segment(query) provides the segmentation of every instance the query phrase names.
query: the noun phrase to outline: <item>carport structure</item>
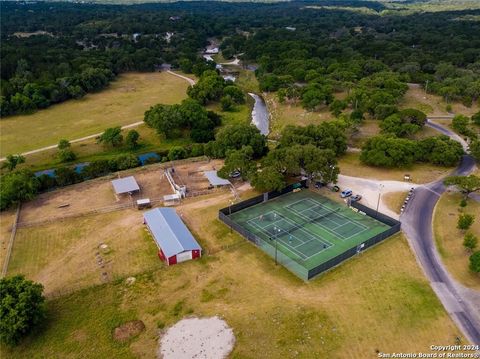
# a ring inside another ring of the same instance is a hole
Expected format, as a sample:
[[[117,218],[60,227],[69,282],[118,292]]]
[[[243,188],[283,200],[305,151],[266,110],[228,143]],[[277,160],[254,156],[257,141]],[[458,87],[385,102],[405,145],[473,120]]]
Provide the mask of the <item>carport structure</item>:
[[[219,177],[217,174],[217,171],[213,170],[209,171],[205,171],[204,174],[210,183],[211,186],[215,187],[226,186],[230,186],[232,185],[230,181]]]
[[[138,184],[133,176],[112,180],[111,182],[117,195],[128,193],[128,194],[132,194],[140,191],[140,188]]]

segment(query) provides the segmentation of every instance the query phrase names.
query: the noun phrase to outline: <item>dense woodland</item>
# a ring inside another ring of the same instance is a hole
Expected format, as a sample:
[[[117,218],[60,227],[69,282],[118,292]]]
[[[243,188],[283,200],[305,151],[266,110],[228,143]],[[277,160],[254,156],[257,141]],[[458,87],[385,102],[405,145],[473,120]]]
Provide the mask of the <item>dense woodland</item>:
[[[479,16],[480,11],[421,13],[409,15],[375,15],[384,8],[381,3],[361,1],[326,1],[321,4],[349,6],[351,10],[310,8],[308,2],[270,4],[186,3],[120,6],[56,3],[29,4],[1,2],[2,41],[1,62],[1,101],[2,115],[30,112],[70,98],[79,98],[88,92],[100,90],[119,73],[127,71],[154,71],[163,63],[168,63],[199,75],[209,66],[198,57],[198,51],[206,45],[209,37],[226,38],[221,47],[225,56],[242,53],[244,62],[258,64],[257,74],[262,90],[279,91],[287,98],[300,98],[306,108],[311,109],[332,102],[332,91],[346,90],[352,93],[348,100],[362,111],[376,115],[378,104],[393,105],[405,89],[404,82],[428,83],[428,91],[444,96],[447,101],[459,100],[468,105],[480,97],[480,21],[462,20],[462,16]],[[29,33],[43,30],[44,35],[21,37],[19,33]],[[353,10],[366,8],[371,10],[367,13]],[[167,40],[166,32],[174,34]]]
[[[472,20],[480,15],[480,10],[448,11],[431,13],[386,11],[381,2],[353,1],[322,1],[323,9],[310,2],[294,2],[269,4],[201,2],[126,6],[60,3],[23,3],[1,2],[1,116],[29,113],[72,98],[80,98],[87,93],[101,90],[120,73],[128,71],[158,71],[164,63],[197,76],[199,82],[188,89],[188,99],[177,105],[157,105],[145,110],[145,123],[166,139],[187,138],[193,145],[172,148],[159,156],[163,161],[201,155],[226,159],[221,175],[227,177],[236,170],[260,190],[280,189],[285,183],[286,176],[304,174],[325,182],[335,181],[338,174],[337,158],[346,152],[348,135],[367,118],[380,120],[381,135],[368,139],[363,146],[360,158],[367,165],[383,167],[407,167],[421,161],[443,166],[454,166],[460,159],[464,151],[458,143],[442,136],[418,140],[413,137],[425,125],[426,115],[417,109],[398,110],[397,105],[408,89],[408,83],[417,83],[427,92],[443,96],[446,102],[459,101],[469,107],[480,99],[480,22]],[[328,108],[338,120],[304,128],[293,126],[285,128],[276,147],[268,149],[265,138],[257,129],[246,124],[224,126],[220,115],[204,107],[216,103],[226,112],[245,102],[245,93],[239,86],[222,78],[215,70],[215,63],[204,60],[200,54],[213,37],[217,40],[225,58],[239,57],[245,68],[254,69],[261,91],[275,92],[279,102],[290,102],[311,111]],[[113,161],[94,161],[79,175],[65,166],[58,170],[57,179],[35,178],[27,171],[13,171],[23,158],[10,155],[6,163],[11,172],[3,177],[1,209],[15,202],[30,198],[35,192],[106,174],[111,171],[137,166],[139,161],[127,155]],[[456,116],[453,122],[454,129],[463,136],[470,137],[472,153],[480,159],[480,144],[475,127],[480,123],[478,114],[471,118]],[[105,131],[114,147],[122,143],[120,127]],[[60,151],[66,162],[76,158],[68,148]],[[340,101],[338,93],[345,94]]]

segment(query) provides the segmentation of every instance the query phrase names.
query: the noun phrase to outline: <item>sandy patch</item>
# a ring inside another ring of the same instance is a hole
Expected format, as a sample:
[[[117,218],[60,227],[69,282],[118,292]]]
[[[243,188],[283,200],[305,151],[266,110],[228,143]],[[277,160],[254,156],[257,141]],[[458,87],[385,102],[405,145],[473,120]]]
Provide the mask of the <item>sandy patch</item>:
[[[207,359],[226,358],[233,348],[235,338],[232,329],[228,327],[225,321],[216,316],[209,318],[193,318],[183,319],[168,329],[166,333],[160,339],[160,346],[158,352],[158,357],[165,359],[190,359],[194,358],[199,359]]]

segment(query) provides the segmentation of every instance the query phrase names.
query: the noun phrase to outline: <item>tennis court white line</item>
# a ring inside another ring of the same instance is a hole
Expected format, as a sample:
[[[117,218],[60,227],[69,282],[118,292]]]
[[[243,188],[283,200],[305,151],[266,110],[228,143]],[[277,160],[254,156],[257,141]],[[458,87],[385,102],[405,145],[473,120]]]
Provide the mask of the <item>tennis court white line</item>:
[[[344,240],[347,240],[367,230],[369,228],[362,224],[351,220],[347,217],[341,214],[337,213],[338,215],[346,220],[346,223],[339,225],[333,229],[328,228],[320,223],[314,223],[312,224],[317,225],[336,236],[340,237]],[[337,229],[350,223],[351,223],[359,227],[364,229],[357,232],[347,237],[336,232],[335,229]],[[296,214],[300,217],[307,220],[312,220],[305,216],[302,212],[310,209],[310,208],[300,211],[294,209],[287,206],[286,208]],[[327,207],[322,205],[321,203],[317,202],[318,205],[322,208],[326,208],[330,211],[332,210]],[[331,219],[327,219],[335,224],[339,224]],[[316,202],[315,200],[309,199],[304,200],[307,201]],[[298,201],[294,203],[298,203]]]
[[[319,239],[314,235],[300,227],[296,227],[301,231],[307,234],[311,239],[305,242],[303,242],[299,245],[294,247],[285,243],[277,238],[275,240],[281,244],[285,249],[289,250],[298,256],[304,261],[305,261],[334,246],[335,245],[323,239]],[[326,244],[330,247],[324,248],[312,255],[307,257],[303,252],[296,250],[296,247],[312,242],[314,240],[319,242],[322,244]],[[258,229],[263,233],[269,238],[273,238],[265,230],[265,228],[273,224],[282,220],[292,223],[295,225],[297,224],[283,216],[279,213],[275,211],[269,211],[263,215],[267,215],[271,213],[275,213],[281,218],[265,227],[258,226],[256,222],[248,223],[259,218],[260,216],[255,217],[247,221],[247,223]],[[294,235],[292,235],[294,237],[300,241],[302,241]],[[291,235],[287,231],[287,234]]]

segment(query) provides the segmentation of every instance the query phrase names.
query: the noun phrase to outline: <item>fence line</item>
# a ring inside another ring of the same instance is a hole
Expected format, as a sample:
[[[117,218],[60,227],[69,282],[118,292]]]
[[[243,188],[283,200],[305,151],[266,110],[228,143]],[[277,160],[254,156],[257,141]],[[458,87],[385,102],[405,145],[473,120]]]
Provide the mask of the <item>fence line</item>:
[[[3,265],[2,270],[1,276],[2,278],[6,276],[10,259],[13,247],[17,229],[18,225],[18,221],[20,213],[21,207],[21,203],[19,203],[17,209],[9,241],[7,251]]]
[[[300,186],[306,188],[306,180],[302,182],[288,186],[283,190],[279,192],[275,191],[251,198],[231,206],[219,210],[218,219],[236,231],[246,239],[254,244],[272,257],[276,257],[278,262],[304,280],[308,280],[323,272],[329,270],[359,253],[377,244],[396,233],[400,231],[401,226],[400,222],[390,217],[376,211],[356,202],[352,203],[351,206],[364,212],[369,216],[389,226],[389,229],[370,238],[357,247],[354,247],[319,265],[312,269],[308,270],[300,264],[280,251],[274,250],[274,246],[263,239],[252,233],[233,221],[229,215],[267,200],[272,199],[292,191]]]

